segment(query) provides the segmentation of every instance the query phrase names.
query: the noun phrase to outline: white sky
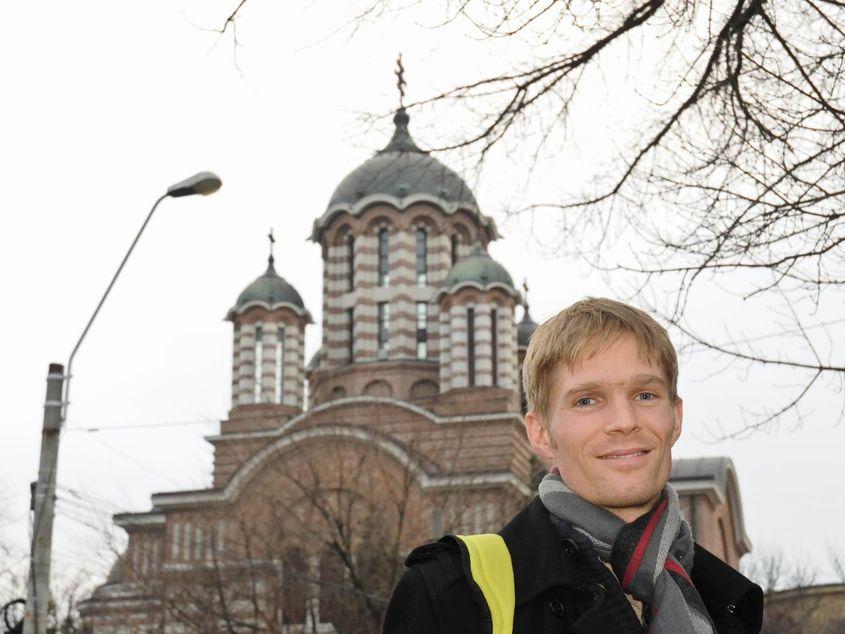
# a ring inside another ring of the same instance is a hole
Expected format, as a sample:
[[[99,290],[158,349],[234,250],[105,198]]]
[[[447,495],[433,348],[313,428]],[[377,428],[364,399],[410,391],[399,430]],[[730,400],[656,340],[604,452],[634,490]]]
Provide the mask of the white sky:
[[[230,325],[222,319],[242,288],[265,270],[267,229],[275,226],[277,270],[297,287],[319,325],[322,272],[318,247],[305,239],[337,183],[390,137],[388,119],[369,129],[362,126],[358,112],[386,113],[396,105],[393,60],[403,51],[411,101],[502,66],[527,51],[517,43],[490,44],[465,37],[465,24],[432,31],[436,16],[388,16],[350,38],[332,34],[348,17],[327,1],[247,4],[238,31],[237,66],[231,38],[202,30],[220,25],[235,3],[159,0],[133,4],[92,0],[84,3],[22,2],[6,6],[4,38],[0,38],[0,126],[0,295],[3,299],[0,376],[6,419],[0,427],[0,538],[22,551],[27,541],[29,482],[36,478],[46,371],[50,361],[63,363],[152,202],[169,185],[199,170],[212,169],[222,177],[224,187],[212,197],[164,201],[76,359],[67,433],[63,437],[58,485],[103,503],[81,509],[66,492],[55,528],[56,577],[67,578],[83,568],[103,575],[102,536],[81,522],[118,510],[145,510],[154,491],[209,486],[212,455],[203,438],[229,410]],[[788,425],[747,439],[711,444],[708,429],[740,427],[742,410],[776,402],[797,377],[744,370],[700,354],[682,359],[681,392],[685,399],[685,429],[675,456],[729,455],[737,465],[748,533],[755,547],[811,561],[824,577],[824,553],[845,531],[845,498],[842,494],[840,395],[818,389],[800,430]],[[507,221],[502,214],[515,201],[549,196],[588,177],[602,148],[614,144],[611,110],[619,124],[627,89],[607,88],[595,76],[573,114],[568,144],[556,155],[541,158],[528,191],[527,161],[499,152],[472,183],[483,210],[498,220],[505,238],[490,249],[518,281],[528,276],[533,317],[540,321],[582,296],[610,293],[604,281],[581,262],[543,257],[527,220]],[[694,303],[703,333],[777,334],[779,326],[764,305],[740,303],[713,286]],[[425,121],[412,117],[412,132],[421,144],[434,144],[460,128],[461,112],[434,112]],[[320,326],[310,327],[306,356],[317,348]],[[821,322],[837,314],[826,308],[814,318]],[[172,423],[133,430],[109,427]],[[100,428],[100,432],[71,431],[73,427]],[[760,341],[777,349],[777,337]]]

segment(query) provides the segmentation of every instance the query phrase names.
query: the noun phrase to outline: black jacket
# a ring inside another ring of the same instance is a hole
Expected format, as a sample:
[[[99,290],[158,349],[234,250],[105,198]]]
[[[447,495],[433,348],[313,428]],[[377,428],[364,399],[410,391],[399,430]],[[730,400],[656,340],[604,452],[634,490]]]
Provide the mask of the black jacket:
[[[610,571],[599,561],[591,544],[579,533],[566,526],[562,535],[552,526],[547,510],[537,497],[500,532],[512,556],[516,597],[513,634],[594,633],[598,634],[637,633],[645,631]],[[447,537],[414,550],[405,562],[408,567],[396,587],[386,613],[383,634],[491,634],[490,618],[483,597],[464,571],[468,564],[465,552],[458,539]],[[718,633],[757,633],[761,628],[763,601],[761,588],[696,544],[692,579],[710,614]]]

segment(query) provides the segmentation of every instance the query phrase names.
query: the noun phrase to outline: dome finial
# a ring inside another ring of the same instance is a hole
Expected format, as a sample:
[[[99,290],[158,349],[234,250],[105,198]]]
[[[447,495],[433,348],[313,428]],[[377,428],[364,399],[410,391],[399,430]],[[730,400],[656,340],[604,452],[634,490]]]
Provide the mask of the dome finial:
[[[269,248],[270,252],[268,260],[268,271],[274,270],[274,249],[275,239],[273,234],[273,230],[272,226],[267,236],[269,241]]]
[[[397,60],[397,66],[395,72],[397,79],[397,85],[399,92],[399,111],[404,111],[404,102],[406,82],[404,78],[404,67],[402,63],[402,55],[400,51]]]
[[[523,314],[522,319],[520,323],[523,324],[532,325],[535,329],[537,325],[533,320],[530,315],[529,308],[528,295],[529,287],[527,282],[527,278],[524,278],[522,286],[523,292],[523,299],[522,303],[523,309]]]
[[[388,145],[377,154],[389,152],[409,152],[424,153],[414,142],[409,132],[408,127],[410,118],[405,109],[404,103],[406,82],[405,79],[405,70],[400,53],[397,59],[397,63],[395,73],[397,80],[397,85],[399,92],[399,107],[396,112],[393,119],[395,127],[393,135]]]

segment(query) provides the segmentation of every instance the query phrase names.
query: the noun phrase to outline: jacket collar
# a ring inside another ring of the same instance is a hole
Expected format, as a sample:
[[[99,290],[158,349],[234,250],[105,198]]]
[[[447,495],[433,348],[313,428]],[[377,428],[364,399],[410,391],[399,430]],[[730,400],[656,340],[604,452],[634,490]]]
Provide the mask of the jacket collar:
[[[566,565],[559,537],[552,525],[546,510],[539,497],[535,497],[529,504],[500,531],[511,555],[514,574],[515,598],[517,606],[529,601],[553,586],[564,586],[577,587],[581,581],[577,571],[570,565]]]
[[[535,498],[499,532],[506,544],[511,556],[514,573],[515,603],[519,606],[555,586],[580,587],[584,582],[582,573],[567,560],[559,536],[552,525],[549,515],[539,497]],[[737,617],[752,631],[760,631],[763,598],[761,588],[696,543],[692,579],[709,612],[717,624]]]

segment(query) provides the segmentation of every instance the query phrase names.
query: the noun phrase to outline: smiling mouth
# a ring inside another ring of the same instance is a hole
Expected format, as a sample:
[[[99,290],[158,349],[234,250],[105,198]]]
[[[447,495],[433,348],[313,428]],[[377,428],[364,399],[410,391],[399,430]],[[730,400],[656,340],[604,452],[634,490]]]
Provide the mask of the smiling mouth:
[[[635,450],[631,451],[624,451],[611,453],[600,456],[600,459],[607,460],[628,460],[643,456],[649,453],[650,450]]]

